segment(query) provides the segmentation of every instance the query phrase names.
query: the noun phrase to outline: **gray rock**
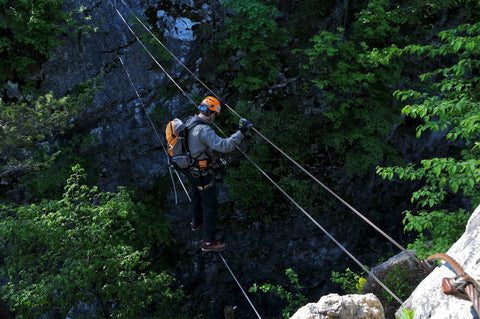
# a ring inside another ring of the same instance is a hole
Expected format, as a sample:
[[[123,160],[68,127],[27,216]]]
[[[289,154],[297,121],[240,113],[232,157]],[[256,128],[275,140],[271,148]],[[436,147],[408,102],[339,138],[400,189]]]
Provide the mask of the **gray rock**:
[[[468,319],[473,318],[478,319],[478,315],[476,314],[470,301],[460,299],[453,296],[444,294],[441,289],[442,278],[454,278],[455,273],[449,264],[442,262],[440,266],[438,267],[422,281],[408,299],[404,303],[403,307],[407,309],[415,310],[414,319]],[[448,255],[458,262],[469,275],[478,280],[480,277],[480,236],[480,206],[478,206],[470,218],[464,234],[460,238],[446,253]],[[395,315],[399,317],[401,313],[400,308]]]
[[[374,294],[356,295],[349,295],[341,296],[337,294],[331,294],[324,296],[316,303],[311,303],[299,309],[290,319],[328,319],[332,318],[345,319],[385,319],[384,312],[381,302]]]

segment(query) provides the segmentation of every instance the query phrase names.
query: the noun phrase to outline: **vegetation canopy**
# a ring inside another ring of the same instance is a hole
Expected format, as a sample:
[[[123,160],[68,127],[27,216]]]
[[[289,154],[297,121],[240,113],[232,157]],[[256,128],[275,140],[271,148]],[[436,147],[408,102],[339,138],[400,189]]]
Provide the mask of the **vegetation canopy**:
[[[166,273],[155,271],[148,260],[148,247],[136,248],[133,240],[138,236],[135,227],[139,209],[125,189],[119,189],[117,193],[100,193],[96,187],[89,187],[80,183],[85,177],[83,170],[79,166],[74,166],[61,200],[45,200],[37,204],[1,208],[0,236],[3,240],[1,252],[4,262],[2,269],[2,276],[10,280],[2,289],[4,298],[18,315],[27,318],[39,317],[53,311],[62,317],[66,317],[78,307],[92,310],[84,315],[93,318],[131,318],[138,317],[147,318],[153,308],[160,312],[164,318],[175,318],[175,304],[182,296],[181,290],[173,289],[174,278]],[[99,306],[100,312],[96,312],[92,306]]]

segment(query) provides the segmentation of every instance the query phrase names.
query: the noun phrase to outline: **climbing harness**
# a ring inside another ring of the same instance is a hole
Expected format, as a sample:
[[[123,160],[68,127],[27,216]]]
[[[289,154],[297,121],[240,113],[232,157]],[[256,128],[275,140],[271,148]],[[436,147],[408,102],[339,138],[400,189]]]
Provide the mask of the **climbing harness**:
[[[429,256],[426,260],[422,261],[422,265],[426,272],[432,272],[436,267],[436,265],[428,263],[431,261],[442,260],[450,264],[457,276],[450,278],[442,278],[442,291],[446,294],[455,296],[462,299],[471,301],[478,316],[480,316],[480,283],[465,272],[458,262],[448,255],[443,253],[437,253]]]

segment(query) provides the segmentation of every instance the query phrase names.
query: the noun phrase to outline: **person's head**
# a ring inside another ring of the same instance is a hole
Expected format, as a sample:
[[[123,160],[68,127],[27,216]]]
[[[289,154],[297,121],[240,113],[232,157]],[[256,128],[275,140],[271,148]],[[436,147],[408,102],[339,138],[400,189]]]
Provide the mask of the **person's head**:
[[[220,114],[221,109],[221,105],[218,99],[214,97],[211,96],[207,96],[201,103],[198,107],[199,112],[209,119],[209,120],[213,120],[216,116]]]

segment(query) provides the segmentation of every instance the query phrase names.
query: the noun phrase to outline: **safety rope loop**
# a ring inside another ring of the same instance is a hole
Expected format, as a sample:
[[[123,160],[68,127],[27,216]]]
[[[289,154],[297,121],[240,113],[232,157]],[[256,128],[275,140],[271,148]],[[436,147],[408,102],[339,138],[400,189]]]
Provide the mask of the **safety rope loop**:
[[[448,263],[454,270],[456,276],[452,278],[442,278],[442,290],[445,294],[454,296],[471,301],[476,312],[480,317],[480,283],[467,274],[463,268],[458,262],[448,255],[443,253],[439,253],[429,256],[425,261],[442,260]]]
[[[426,260],[421,260],[420,263],[421,268],[423,268],[426,274],[430,273],[435,269],[437,265],[432,263],[430,263]]]

